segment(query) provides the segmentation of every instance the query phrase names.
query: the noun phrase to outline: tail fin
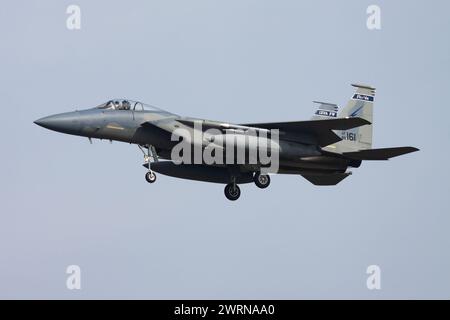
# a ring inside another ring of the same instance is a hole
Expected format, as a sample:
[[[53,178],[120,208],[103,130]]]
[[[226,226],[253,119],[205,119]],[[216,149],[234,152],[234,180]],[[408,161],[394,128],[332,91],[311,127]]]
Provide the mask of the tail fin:
[[[311,119],[313,120],[332,119],[337,117],[338,111],[338,106],[335,104],[327,103],[325,102],[313,101],[314,103],[319,104],[318,108],[314,115]]]
[[[339,118],[345,118],[360,117],[370,122],[371,124],[347,130],[337,131],[335,133],[343,139],[341,141],[327,147],[329,151],[342,153],[345,152],[349,152],[361,150],[371,149],[372,145],[373,111],[373,107],[375,95],[375,88],[369,86],[357,84],[352,84],[352,86],[357,88],[356,91],[346,105],[339,114]]]

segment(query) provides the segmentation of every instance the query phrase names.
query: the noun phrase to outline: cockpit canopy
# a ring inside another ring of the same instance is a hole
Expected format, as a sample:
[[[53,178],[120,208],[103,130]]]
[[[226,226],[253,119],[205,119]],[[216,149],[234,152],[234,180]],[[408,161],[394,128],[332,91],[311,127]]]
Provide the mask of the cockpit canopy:
[[[121,110],[145,111],[161,111],[163,110],[159,108],[151,105],[141,103],[141,102],[131,100],[127,99],[113,99],[94,108],[98,109]]]

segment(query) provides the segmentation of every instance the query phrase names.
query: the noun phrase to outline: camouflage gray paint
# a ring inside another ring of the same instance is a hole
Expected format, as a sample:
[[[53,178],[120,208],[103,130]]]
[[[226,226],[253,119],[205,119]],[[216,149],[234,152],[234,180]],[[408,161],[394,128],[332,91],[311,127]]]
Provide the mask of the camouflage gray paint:
[[[266,188],[270,183],[269,176],[261,173],[262,163],[192,164],[175,164],[171,161],[171,150],[179,141],[173,141],[172,136],[179,128],[193,135],[196,129],[195,123],[201,123],[203,130],[214,128],[224,133],[228,130],[265,130],[278,129],[280,134],[277,146],[279,154],[279,167],[275,173],[286,174],[299,174],[315,185],[335,185],[352,173],[346,171],[350,167],[359,167],[362,160],[384,160],[418,150],[412,147],[381,149],[371,149],[372,141],[372,119],[375,88],[362,85],[352,85],[358,88],[345,108],[339,114],[337,105],[321,102],[319,108],[311,121],[283,122],[279,123],[233,124],[207,120],[182,117],[153,106],[125,99],[114,99],[95,108],[59,114],[39,119],[34,122],[45,128],[64,133],[92,138],[114,140],[139,145],[145,155],[144,166],[148,168],[146,176],[147,181],[154,182],[156,178],[153,171],[180,178],[226,184],[225,194],[229,200],[236,200],[241,195],[237,184],[253,182],[260,188]]]

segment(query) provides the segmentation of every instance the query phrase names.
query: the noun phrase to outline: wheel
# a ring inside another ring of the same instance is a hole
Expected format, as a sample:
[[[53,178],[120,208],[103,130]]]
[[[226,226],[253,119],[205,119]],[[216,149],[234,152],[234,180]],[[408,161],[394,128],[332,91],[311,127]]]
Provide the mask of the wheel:
[[[237,200],[240,196],[241,192],[239,187],[235,184],[231,183],[226,185],[224,191],[226,198],[232,201],[233,201]]]
[[[146,173],[145,178],[148,183],[154,183],[156,180],[156,174],[154,172],[150,171]]]
[[[270,176],[266,174],[262,174],[258,172],[254,174],[254,181],[257,187],[258,187],[262,189],[267,188],[270,184]]]

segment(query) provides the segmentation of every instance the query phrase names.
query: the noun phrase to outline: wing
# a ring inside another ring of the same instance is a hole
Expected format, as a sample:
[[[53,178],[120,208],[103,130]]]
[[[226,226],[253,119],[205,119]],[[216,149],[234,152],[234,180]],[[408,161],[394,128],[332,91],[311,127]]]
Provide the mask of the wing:
[[[322,147],[342,140],[331,130],[345,130],[369,124],[371,123],[363,118],[354,117],[352,118],[326,119],[322,120],[297,121],[293,122],[258,123],[244,124],[233,124],[207,120],[190,118],[176,118],[177,122],[192,128],[194,127],[195,123],[201,124],[203,130],[214,128],[223,131],[231,129],[238,130],[247,130],[251,129],[262,130],[279,129],[281,134],[287,136],[296,137],[297,141],[303,141],[309,143],[315,143]],[[169,131],[173,130],[174,123],[167,123],[165,119],[162,123],[157,123],[158,126]],[[153,121],[151,124],[155,124]]]
[[[265,123],[258,123],[244,124],[241,126],[269,129],[279,129],[280,132],[307,135],[312,136],[318,145],[322,147],[341,141],[341,138],[335,134],[332,130],[345,130],[370,124],[370,122],[364,119],[357,117],[351,118],[328,119],[320,120],[313,120],[305,121],[287,122]]]

